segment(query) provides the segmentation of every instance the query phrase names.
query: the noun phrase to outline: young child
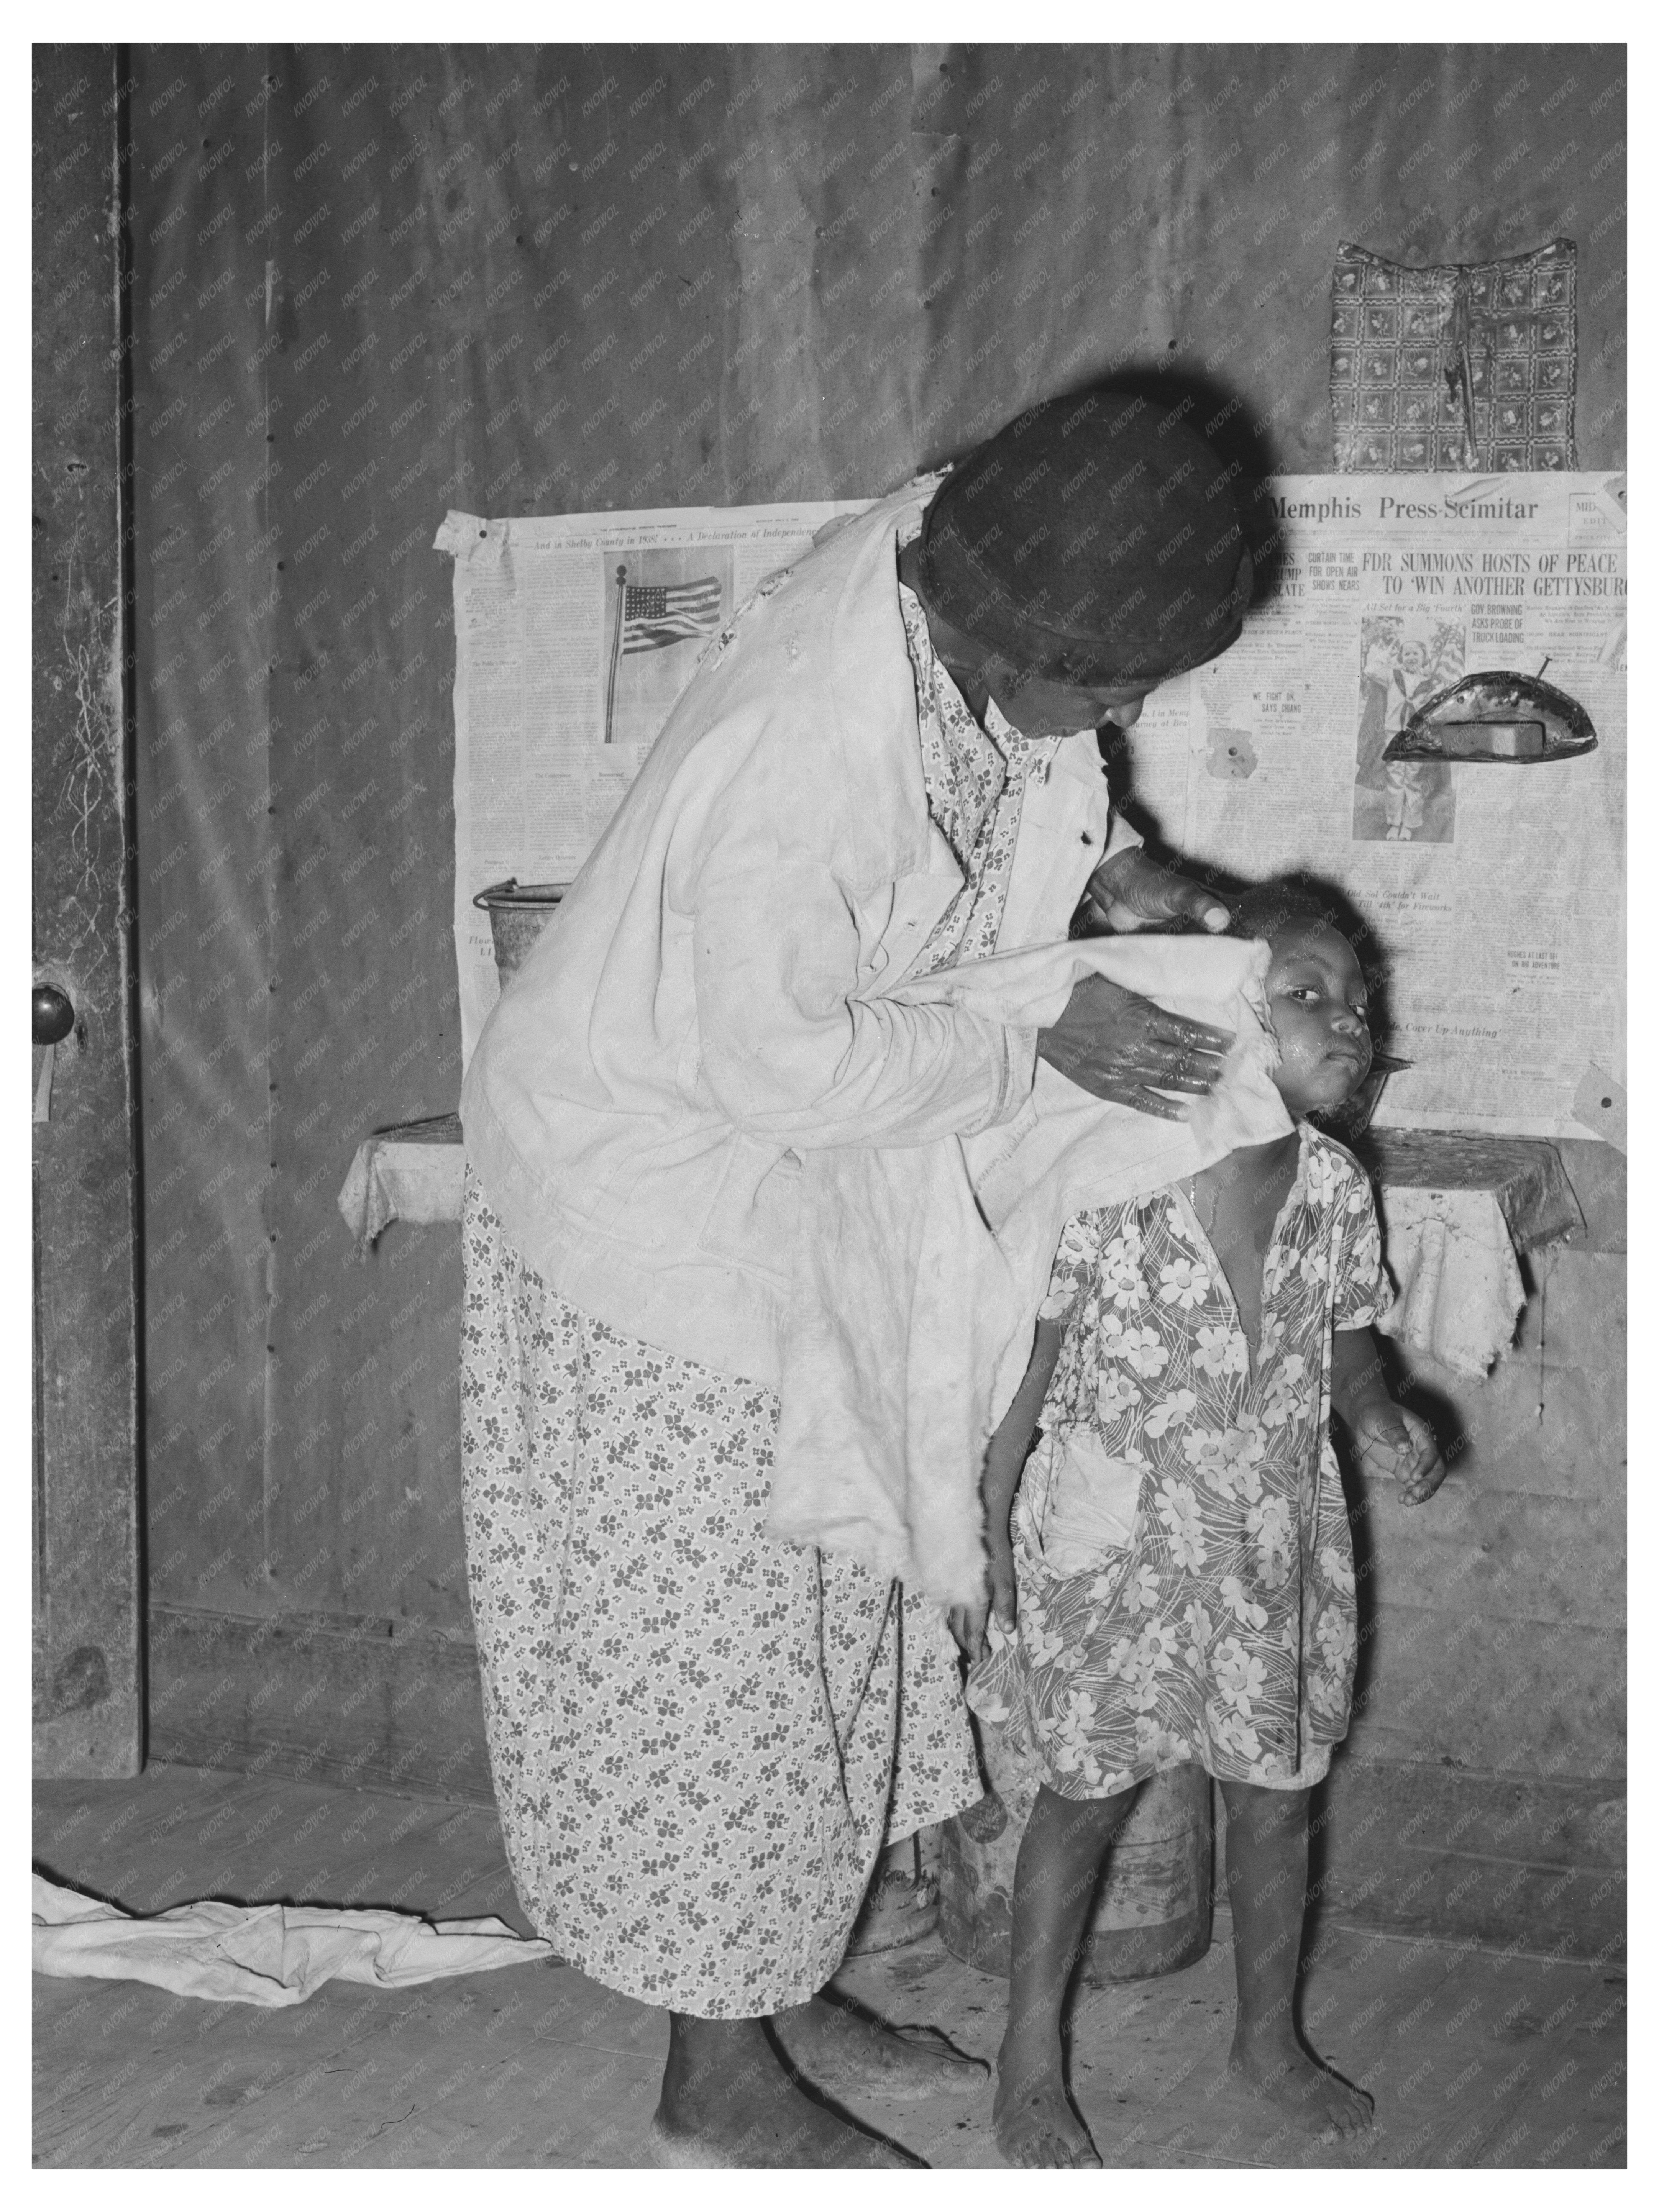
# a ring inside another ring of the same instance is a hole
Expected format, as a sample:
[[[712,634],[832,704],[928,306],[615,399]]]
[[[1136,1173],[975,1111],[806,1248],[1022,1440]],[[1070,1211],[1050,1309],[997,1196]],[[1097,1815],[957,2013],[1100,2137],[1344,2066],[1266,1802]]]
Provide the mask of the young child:
[[[1103,1861],[1144,1778],[1194,1759],[1221,1784],[1239,2006],[1230,2063],[1236,2075],[1321,2133],[1368,2126],[1372,2102],[1305,2051],[1291,2018],[1306,1889],[1308,1798],[1346,1729],[1357,1642],[1352,1549],[1328,1423],[1334,1409],[1367,1475],[1400,1478],[1412,1504],[1431,1496],[1445,1473],[1428,1425],[1388,1397],[1370,1326],[1389,1301],[1371,1192],[1352,1156],[1304,1118],[1346,1100],[1371,1063],[1364,977],[1353,949],[1307,893],[1284,884],[1261,885],[1235,902],[1231,932],[1270,942],[1267,994],[1280,1058],[1273,1079],[1298,1126],[1289,1136],[1231,1155],[1179,1187],[1075,1216],[1065,1226],[1026,1378],[988,1450],[982,1485],[990,1563],[988,1605],[956,1609],[951,1624],[969,1660],[969,1703],[1036,1754],[1045,1776],[1016,1863],[1010,2008],[994,2118],[1000,2148],[1015,2166],[1097,2166],[1100,2161],[1064,2087],[1060,2017]]]

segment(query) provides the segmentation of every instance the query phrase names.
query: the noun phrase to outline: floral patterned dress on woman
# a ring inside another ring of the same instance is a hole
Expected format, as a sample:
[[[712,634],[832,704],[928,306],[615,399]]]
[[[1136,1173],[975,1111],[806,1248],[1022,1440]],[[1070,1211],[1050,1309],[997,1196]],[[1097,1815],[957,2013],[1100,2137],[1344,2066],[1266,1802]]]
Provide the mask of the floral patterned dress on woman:
[[[532,1923],[573,1964],[630,1997],[707,2017],[755,2017],[809,1999],[836,1970],[880,1844],[950,1816],[981,1795],[955,1656],[939,1608],[845,1556],[775,1542],[764,1533],[779,1405],[771,1389],[625,1334],[560,1297],[515,1250],[479,1182],[469,1173],[463,1231],[466,1269],[461,1376],[463,1508],[492,1771],[514,1884]],[[964,875],[915,964],[926,973],[997,948],[1028,784],[1046,775],[1062,740],[1016,731],[991,704],[981,732],[933,649],[919,601],[894,577],[913,672],[927,810]]]
[[[1372,1194],[1360,1166],[1343,1147],[1304,1123],[1296,1176],[1263,1261],[1261,1336],[1253,1358],[1223,1268],[1185,1194],[1178,1188],[1073,1216],[1064,1231],[1043,1315],[1066,1322],[1064,1340],[1012,1518],[1019,1601],[1015,1629],[988,1624],[988,1652],[969,1674],[968,1699],[983,1720],[1004,1724],[1059,1795],[1103,1797],[1193,1759],[1217,1777],[1267,1786],[1308,1787],[1328,1771],[1331,1746],[1346,1733],[1357,1644],[1352,1538],[1329,1431],[1333,1332],[1371,1325],[1390,1301]]]

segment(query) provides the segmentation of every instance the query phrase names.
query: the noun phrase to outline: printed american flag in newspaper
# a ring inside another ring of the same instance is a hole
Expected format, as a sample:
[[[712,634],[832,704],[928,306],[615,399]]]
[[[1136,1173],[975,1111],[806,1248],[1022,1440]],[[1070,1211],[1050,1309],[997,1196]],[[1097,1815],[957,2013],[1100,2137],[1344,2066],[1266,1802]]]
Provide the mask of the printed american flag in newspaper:
[[[711,634],[718,625],[720,611],[720,588],[718,578],[711,577],[690,582],[665,585],[625,585],[621,652],[625,654],[666,647],[690,638]]]

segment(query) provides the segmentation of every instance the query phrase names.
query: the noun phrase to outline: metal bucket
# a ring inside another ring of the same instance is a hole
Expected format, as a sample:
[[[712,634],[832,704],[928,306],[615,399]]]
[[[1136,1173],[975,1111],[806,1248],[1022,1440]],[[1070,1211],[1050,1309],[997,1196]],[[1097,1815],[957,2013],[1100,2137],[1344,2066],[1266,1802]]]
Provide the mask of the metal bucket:
[[[1080,1974],[1085,1984],[1143,1978],[1176,1971],[1204,1955],[1212,1934],[1213,1835],[1210,1779],[1200,1765],[1188,1764],[1147,1781],[1113,1844],[1090,1918]],[[1016,1754],[999,1729],[976,1721],[992,1790],[980,1803],[943,1824],[939,1932],[948,1949],[965,1962],[1000,1978],[1009,1972],[1015,1863],[1041,1779],[1034,1765]]]
[[[569,886],[564,884],[520,884],[512,878],[479,891],[471,902],[489,913],[499,982],[503,989],[527,958]]]

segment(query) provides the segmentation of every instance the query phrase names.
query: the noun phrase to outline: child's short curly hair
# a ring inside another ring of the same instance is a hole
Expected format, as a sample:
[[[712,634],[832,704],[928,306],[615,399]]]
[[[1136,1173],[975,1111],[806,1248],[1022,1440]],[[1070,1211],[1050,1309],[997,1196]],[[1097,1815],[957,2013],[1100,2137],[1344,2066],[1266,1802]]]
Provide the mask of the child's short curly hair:
[[[1317,886],[1290,875],[1266,880],[1227,896],[1230,916],[1226,934],[1237,938],[1269,939],[1294,927],[1307,931],[1327,927],[1352,941],[1356,936],[1356,919],[1346,902]]]

